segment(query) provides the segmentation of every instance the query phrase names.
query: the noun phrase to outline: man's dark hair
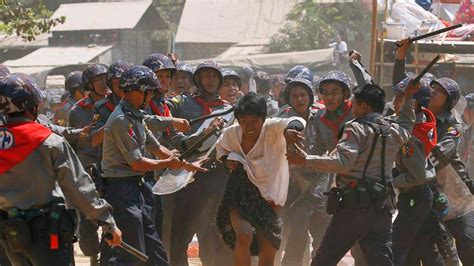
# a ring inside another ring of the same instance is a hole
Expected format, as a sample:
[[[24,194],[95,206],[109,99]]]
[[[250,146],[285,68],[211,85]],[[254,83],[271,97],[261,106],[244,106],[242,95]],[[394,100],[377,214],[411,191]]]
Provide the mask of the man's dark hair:
[[[371,107],[374,112],[383,113],[385,106],[385,93],[383,89],[379,86],[375,84],[366,84],[366,85],[359,87],[354,90],[354,99],[361,103],[365,103]]]
[[[261,118],[265,119],[267,115],[267,107],[265,98],[261,95],[251,92],[242,97],[238,102],[234,110],[234,114],[237,119],[245,115],[254,115]]]

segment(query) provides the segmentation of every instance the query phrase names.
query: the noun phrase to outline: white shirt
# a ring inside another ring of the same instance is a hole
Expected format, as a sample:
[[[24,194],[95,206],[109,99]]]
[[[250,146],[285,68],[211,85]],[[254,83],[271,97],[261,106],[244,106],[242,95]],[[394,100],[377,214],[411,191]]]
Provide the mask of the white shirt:
[[[293,117],[289,118],[276,118],[266,119],[259,137],[257,141],[250,151],[246,154],[243,152],[241,144],[242,140],[242,131],[239,124],[226,128],[218,140],[216,148],[217,156],[217,160],[227,155],[227,159],[241,162],[247,174],[249,179],[259,190],[263,198],[268,201],[271,201],[280,206],[284,206],[287,197],[289,182],[289,167],[286,155],[286,141],[283,134],[289,123],[294,120],[299,120],[305,125],[307,121],[298,117]]]

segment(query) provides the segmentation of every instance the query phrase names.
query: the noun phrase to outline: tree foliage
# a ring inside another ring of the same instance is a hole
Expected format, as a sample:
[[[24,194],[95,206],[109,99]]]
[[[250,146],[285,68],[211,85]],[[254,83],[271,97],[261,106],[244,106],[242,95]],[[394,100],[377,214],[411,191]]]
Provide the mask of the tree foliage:
[[[363,5],[361,1],[352,3],[339,3],[323,4],[315,3],[311,0],[307,0],[297,4],[287,15],[287,20],[278,33],[271,37],[270,44],[270,52],[280,52],[297,51],[326,48],[329,43],[334,40],[335,35],[340,34],[345,40],[348,36],[352,36],[356,40],[366,40],[370,35],[370,14]]]
[[[22,37],[23,41],[33,41],[39,34],[48,32],[54,26],[64,23],[66,18],[63,16],[59,18],[50,19],[51,11],[47,10],[43,3],[38,1],[33,1],[32,3],[28,3],[21,1],[12,1],[0,0],[0,29],[4,31],[8,34],[15,34]]]

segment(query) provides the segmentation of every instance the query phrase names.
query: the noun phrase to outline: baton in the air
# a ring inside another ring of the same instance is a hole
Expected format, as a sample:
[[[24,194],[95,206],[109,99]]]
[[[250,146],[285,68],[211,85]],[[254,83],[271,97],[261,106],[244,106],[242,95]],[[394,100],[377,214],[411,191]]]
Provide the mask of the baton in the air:
[[[412,84],[415,85],[419,83],[421,79],[437,62],[441,57],[442,56],[438,55],[422,70],[422,72],[415,77],[412,81]]]
[[[195,123],[197,123],[201,121],[206,120],[210,118],[212,118],[225,115],[230,113],[234,111],[234,107],[229,108],[229,109],[219,113],[212,113],[208,115],[203,116],[188,120],[191,125]]]
[[[144,262],[146,262],[149,258],[147,255],[138,250],[127,243],[123,241],[122,241],[120,245],[118,246],[128,253],[134,256],[140,260]],[[112,234],[108,232],[107,231],[104,235],[105,238],[109,240],[112,240]]]
[[[462,27],[462,24],[458,24],[451,26],[441,29],[433,31],[428,33],[413,37],[409,37],[409,42],[412,43],[422,39],[428,38],[433,36],[441,34],[457,28]],[[401,43],[401,40],[396,42],[396,46],[399,47],[401,46],[400,41]]]

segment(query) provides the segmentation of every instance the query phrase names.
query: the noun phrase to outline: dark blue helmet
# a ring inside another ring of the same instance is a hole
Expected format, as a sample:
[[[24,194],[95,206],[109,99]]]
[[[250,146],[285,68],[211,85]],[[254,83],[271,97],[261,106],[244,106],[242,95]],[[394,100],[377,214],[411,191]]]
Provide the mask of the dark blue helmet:
[[[460,98],[461,94],[461,90],[457,82],[449,78],[438,78],[440,79],[433,80],[430,85],[438,84],[439,85],[444,89],[448,96],[447,102],[447,106],[448,110],[451,110],[458,102]]]
[[[71,96],[72,95],[73,95],[75,90],[79,89],[83,90],[82,77],[82,72],[80,71],[74,71],[65,76],[65,90],[69,92]]]
[[[241,88],[242,83],[242,79],[240,77],[237,73],[237,72],[231,69],[225,68],[223,68],[222,71],[222,75],[224,79],[227,78],[232,78],[236,80],[238,84],[238,87]]]
[[[473,109],[474,109],[474,93],[471,93],[467,95],[466,94],[465,98],[467,102],[466,108]]]
[[[191,75],[191,77],[194,73],[194,69],[191,65],[181,61],[178,61],[176,65],[177,71],[185,72]]]
[[[240,74],[241,78],[248,81],[250,78],[254,78],[256,73],[255,72],[251,66],[246,66],[241,69]]]
[[[107,72],[107,66],[104,64],[99,63],[95,63],[87,66],[85,70],[83,71],[82,76],[82,81],[83,85],[86,90],[91,90],[92,88],[92,82],[95,77],[101,75],[105,75]]]
[[[290,97],[291,91],[294,87],[298,86],[302,86],[307,90],[309,98],[309,104],[308,108],[312,106],[314,102],[314,95],[313,91],[312,82],[311,82],[305,78],[303,78],[298,77],[290,80],[290,81],[286,86],[284,92],[284,98],[286,103],[288,104],[292,103],[290,101]]]
[[[9,69],[5,66],[1,64],[0,65],[0,78],[2,78],[8,75],[9,73],[10,75],[10,73]]]
[[[193,77],[193,81],[195,85],[199,88],[200,88],[200,72],[205,69],[213,69],[217,71],[220,79],[219,88],[222,86],[223,80],[222,72],[220,67],[215,60],[207,60],[200,64],[199,64],[194,73]]]
[[[430,85],[431,80],[428,78],[423,77],[420,81],[420,90],[419,90],[413,95],[413,99],[415,99],[420,105],[424,107],[428,107],[429,101],[432,95],[432,91]],[[397,84],[392,86],[392,89],[396,92],[401,93],[405,93],[405,91],[408,85],[415,75],[409,74],[408,76]]]
[[[107,71],[106,76],[107,81],[107,85],[111,90],[112,88],[112,80],[115,79],[120,79],[122,75],[129,67],[130,66],[128,62],[124,61],[118,61],[110,65]]]
[[[172,74],[176,71],[176,67],[172,60],[166,55],[159,53],[154,53],[149,56],[143,63],[143,65],[149,68],[154,72],[161,70],[171,70]]]
[[[427,78],[423,78],[420,80],[420,84],[421,88],[413,95],[413,99],[414,99],[423,107],[428,107],[429,102],[432,95],[432,91],[430,85],[430,80]]]
[[[258,93],[267,93],[271,88],[271,79],[270,75],[266,72],[262,71],[259,71],[255,73],[255,77],[254,77],[256,88]]]
[[[323,85],[328,82],[337,82],[343,87],[344,91],[350,91],[351,82],[352,82],[349,76],[345,73],[341,71],[331,71],[319,81],[319,89],[320,93]]]
[[[161,87],[158,79],[155,73],[145,66],[139,65],[132,65],[123,73],[120,79],[120,86],[124,91],[139,90],[144,91],[151,90],[155,90]]]
[[[297,78],[297,77],[306,79],[312,82],[314,74],[313,73],[310,69],[302,65],[297,65],[293,67],[292,67],[285,76],[284,80],[287,84],[288,83],[292,80],[291,79]]]
[[[21,112],[28,110],[36,106],[42,102],[43,98],[42,93],[39,87],[36,82],[31,76],[21,73],[14,73],[7,76],[0,80],[0,104],[1,108],[0,111],[6,114],[10,113]]]

